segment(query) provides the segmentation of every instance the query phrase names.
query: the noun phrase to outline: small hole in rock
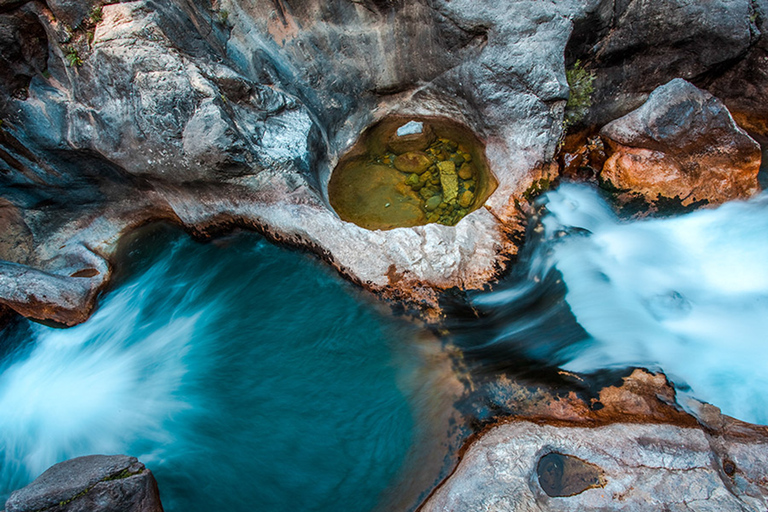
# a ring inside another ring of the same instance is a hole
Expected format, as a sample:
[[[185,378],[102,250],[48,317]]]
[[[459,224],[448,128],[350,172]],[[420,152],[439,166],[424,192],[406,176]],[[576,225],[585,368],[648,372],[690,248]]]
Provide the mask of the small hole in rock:
[[[723,469],[727,476],[732,476],[735,474],[736,470],[736,466],[734,462],[728,459],[726,459],[723,463]]]
[[[87,269],[82,269],[73,273],[70,277],[87,278],[93,277],[101,273],[97,269],[91,268],[85,268]]]
[[[591,488],[602,487],[604,484],[601,470],[596,466],[575,457],[558,453],[549,453],[540,459],[537,468],[538,480],[545,493],[551,497],[567,497],[579,494]]]

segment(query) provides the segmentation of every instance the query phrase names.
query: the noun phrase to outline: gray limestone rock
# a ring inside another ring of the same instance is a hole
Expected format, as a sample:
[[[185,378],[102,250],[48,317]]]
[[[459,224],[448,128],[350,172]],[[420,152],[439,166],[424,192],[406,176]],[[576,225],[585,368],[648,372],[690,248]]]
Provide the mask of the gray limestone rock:
[[[753,459],[768,460],[768,444],[746,440],[730,442],[718,446],[702,429],[677,427],[672,425],[614,424],[593,428],[544,425],[523,421],[496,426],[473,443],[454,472],[433,494],[421,509],[425,512],[492,510],[499,512],[568,511],[635,511],[658,510],[741,512],[766,510],[768,493],[762,474],[762,464],[752,465],[733,461],[749,452]],[[567,497],[552,497],[541,487],[537,469],[540,459],[551,453],[558,453],[579,459],[599,470],[600,474],[591,487]]]
[[[719,0],[704,6],[679,0],[625,2],[616,0],[519,1],[512,4],[451,0],[401,2],[333,1],[226,2],[138,0],[105,5],[90,42],[86,30],[72,30],[36,2],[8,3],[2,14],[42,26],[48,46],[45,74],[37,57],[14,56],[8,80],[21,82],[24,95],[3,94],[0,103],[0,187],[3,196],[21,211],[35,248],[24,263],[37,271],[70,279],[59,263],[84,243],[106,264],[121,233],[153,218],[169,219],[201,232],[218,223],[257,226],[275,238],[315,249],[348,277],[380,292],[398,283],[400,296],[421,289],[419,299],[435,305],[436,290],[454,286],[481,287],[518,248],[506,233],[520,230],[517,202],[536,180],[555,177],[551,162],[562,132],[563,111],[568,96],[563,51],[579,46],[599,62],[596,102],[612,113],[637,107],[657,81],[673,72],[687,76],[719,68],[750,49],[763,22],[749,0]],[[486,154],[499,186],[483,206],[452,227],[429,226],[373,232],[342,222],[329,206],[327,186],[333,167],[366,126],[388,115],[449,117],[470,127],[486,144]],[[77,18],[92,4],[59,0],[49,7]],[[89,311],[90,292],[82,294],[81,309]],[[83,64],[68,62],[73,47]],[[594,38],[585,27],[597,21]]]
[[[91,41],[76,31],[71,34],[38,9],[35,13],[51,39],[48,77],[32,76],[27,101],[13,100],[3,115],[7,158],[0,158],[0,167],[9,171],[0,178],[6,197],[22,211],[36,248],[26,262],[40,283],[67,282],[71,276],[57,265],[68,249],[86,243],[104,261],[109,259],[117,235],[158,215],[203,231],[218,222],[258,225],[278,238],[318,249],[334,265],[355,281],[384,290],[396,275],[406,297],[411,290],[424,290],[427,302],[435,304],[434,290],[458,285],[479,287],[497,271],[500,254],[517,250],[502,236],[502,222],[514,221],[517,215],[512,196],[527,189],[534,167],[552,157],[560,128],[557,117],[566,98],[562,57],[570,26],[570,1],[559,6],[523,1],[510,10],[468,4],[418,2],[381,5],[334,2],[229,3],[226,19],[203,2],[156,2],[147,0],[105,5]],[[452,229],[437,226],[371,232],[341,221],[327,205],[326,188],[331,168],[367,124],[387,114],[442,115],[461,120],[488,140],[488,156],[501,185],[486,205]],[[29,294],[30,308],[24,308],[18,290],[6,289],[0,301],[37,318],[70,316],[57,313],[53,301],[43,307]],[[82,288],[81,310],[90,311],[91,294],[107,278],[105,272],[84,288],[79,281],[70,285]],[[81,66],[67,62],[68,47],[78,48]],[[78,219],[106,218],[101,231]],[[61,297],[60,312],[72,311],[71,298]]]
[[[162,512],[162,508],[156,482],[150,471],[134,457],[119,455],[112,456],[92,455],[73,459],[54,465],[29,485],[12,493],[5,505],[7,512],[38,512],[48,510],[72,512]]]
[[[605,0],[577,19],[574,38],[567,53],[571,63],[578,58],[589,63],[596,72],[594,106],[584,124],[602,125],[638,107],[655,88],[674,78],[683,78],[704,87],[710,79],[726,70],[736,61],[746,55],[759,38],[752,0],[720,0],[704,2],[692,2],[685,0]],[[728,97],[737,97],[736,91],[726,93]]]

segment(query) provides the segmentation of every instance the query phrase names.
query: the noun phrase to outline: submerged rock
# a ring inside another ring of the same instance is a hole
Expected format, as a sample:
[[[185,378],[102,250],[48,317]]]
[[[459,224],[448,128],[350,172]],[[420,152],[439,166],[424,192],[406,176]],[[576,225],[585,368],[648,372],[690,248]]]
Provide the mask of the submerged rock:
[[[454,202],[458,194],[458,178],[456,172],[456,168],[454,163],[450,161],[442,161],[437,164],[439,170],[441,186],[443,191],[443,196],[446,202]]]
[[[418,151],[413,151],[397,156],[394,161],[394,166],[399,170],[406,173],[414,173],[421,176],[433,163],[431,158],[425,153]]]
[[[459,199],[459,203],[461,207],[466,208],[470,207],[474,199],[474,195],[470,190],[464,191]]]
[[[157,484],[150,470],[135,458],[122,455],[109,456],[101,455],[91,455],[62,462],[51,467],[29,485],[12,493],[5,505],[5,512],[37,512],[47,510],[54,510],[62,512],[162,512],[163,508],[160,500]]]
[[[468,180],[472,178],[474,173],[473,172],[473,167],[468,163],[463,163],[459,169],[458,174],[461,179]]]
[[[642,194],[648,201],[655,201],[658,197],[679,198],[686,205],[700,201],[719,203],[733,199],[746,198],[759,191],[757,176],[759,171],[761,154],[759,145],[737,126],[723,103],[708,93],[681,79],[676,79],[654,91],[642,107],[607,125],[600,132],[609,147],[609,156],[601,173],[601,178],[619,189],[625,189]]]
[[[433,195],[426,200],[425,207],[426,210],[431,212],[438,208],[443,201],[442,196],[438,195]]]
[[[424,151],[435,140],[435,136],[430,126],[420,122],[410,121],[408,123],[398,128],[390,138],[387,144],[389,149],[396,154],[401,154],[409,152]]]

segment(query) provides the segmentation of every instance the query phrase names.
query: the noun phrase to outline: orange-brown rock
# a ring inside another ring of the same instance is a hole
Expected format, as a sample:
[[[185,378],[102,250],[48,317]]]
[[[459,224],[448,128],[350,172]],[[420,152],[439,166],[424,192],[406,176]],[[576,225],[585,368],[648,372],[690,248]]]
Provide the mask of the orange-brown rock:
[[[589,403],[573,393],[555,400],[547,389],[534,389],[508,381],[500,382],[515,403],[516,414],[501,418],[470,439],[461,451],[456,468],[432,493],[420,507],[420,511],[457,511],[490,509],[508,512],[595,510],[615,511],[676,510],[714,510],[723,511],[764,510],[768,488],[764,477],[768,452],[768,431],[766,427],[747,424],[721,414],[717,408],[706,404],[687,404],[695,410],[695,417],[676,404],[674,391],[663,374],[652,374],[639,369],[623,379],[622,385],[604,387]],[[564,376],[581,381],[578,375],[562,372]]]
[[[431,127],[427,123],[413,130],[406,130],[406,133],[399,133],[399,130],[394,132],[387,143],[389,149],[396,154],[400,154],[413,151],[424,151],[435,139],[435,135]]]
[[[603,142],[600,137],[585,130],[572,134],[567,134],[557,156],[561,176],[568,179],[581,180],[594,180],[606,161],[606,156]]]
[[[420,175],[424,173],[433,163],[432,159],[425,153],[420,151],[413,151],[402,154],[396,157],[394,161],[394,165],[399,171],[407,173],[414,173]]]
[[[639,193],[651,202],[661,197],[680,199],[685,206],[700,201],[718,203],[751,196],[759,190],[757,179],[761,157],[759,145],[737,126],[724,104],[712,95],[681,79],[675,79],[654,91],[643,106],[623,117],[606,125],[600,133],[608,146],[609,157],[601,173],[601,178],[617,188]]]

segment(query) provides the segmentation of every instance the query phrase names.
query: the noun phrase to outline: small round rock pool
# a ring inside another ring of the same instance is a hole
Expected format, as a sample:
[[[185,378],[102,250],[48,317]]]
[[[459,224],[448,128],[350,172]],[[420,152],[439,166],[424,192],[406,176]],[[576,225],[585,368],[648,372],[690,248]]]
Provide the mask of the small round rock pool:
[[[497,183],[489,168],[482,142],[467,127],[445,118],[419,118],[391,116],[366,129],[357,142],[340,160],[333,172],[328,187],[329,199],[332,207],[342,219],[371,230],[418,226],[433,223],[453,226],[469,213],[481,207],[496,187]]]

